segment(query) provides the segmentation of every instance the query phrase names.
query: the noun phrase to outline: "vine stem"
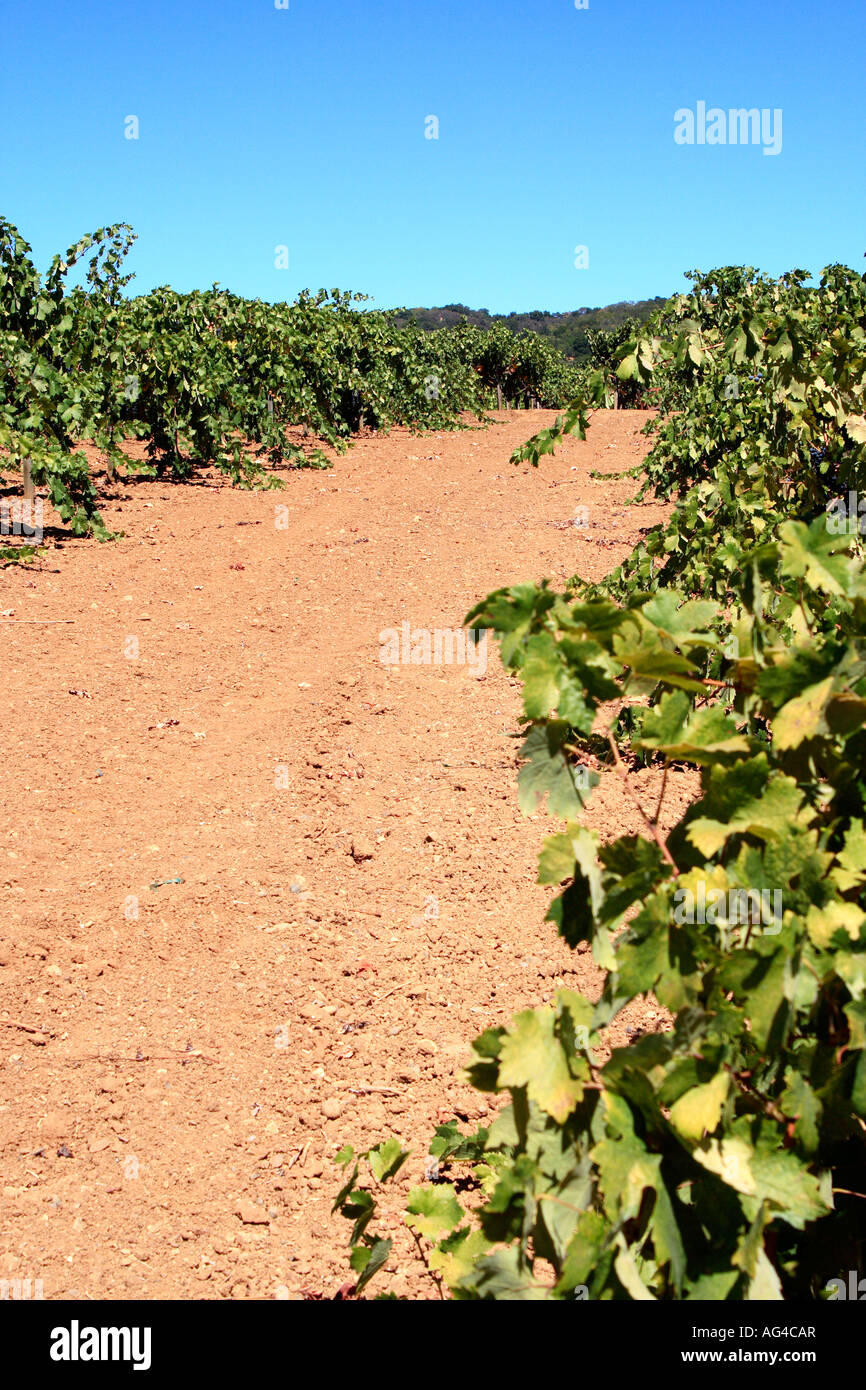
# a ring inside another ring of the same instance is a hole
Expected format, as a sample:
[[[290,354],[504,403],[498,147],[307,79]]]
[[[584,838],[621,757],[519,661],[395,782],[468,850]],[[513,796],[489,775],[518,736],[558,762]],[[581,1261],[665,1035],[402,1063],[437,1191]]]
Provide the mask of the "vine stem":
[[[746,1080],[743,1074],[732,1071],[731,1074],[742,1092],[746,1095],[755,1100],[764,1102],[763,1108],[765,1114],[767,1114],[778,1123],[787,1124],[789,1119],[775,1104],[772,1100],[761,1096],[759,1091]]]
[[[666,758],[664,766],[660,791],[655,813],[653,817],[653,824],[658,824],[665,794],[669,767],[669,764]]]
[[[637,795],[628,780],[628,770],[621,757],[615,740],[611,732],[607,730],[607,740],[612,752],[616,769],[622,781],[624,788],[636,807],[645,825],[661,851],[663,857],[672,869],[674,877],[679,877],[679,871],[656,822],[647,815]]]
[[[444,1295],[441,1275],[431,1270],[429,1266],[428,1260],[419,1236],[411,1227],[409,1228],[414,1239],[421,1259],[424,1265],[426,1273],[433,1281],[437,1289],[440,1300],[444,1301]]]

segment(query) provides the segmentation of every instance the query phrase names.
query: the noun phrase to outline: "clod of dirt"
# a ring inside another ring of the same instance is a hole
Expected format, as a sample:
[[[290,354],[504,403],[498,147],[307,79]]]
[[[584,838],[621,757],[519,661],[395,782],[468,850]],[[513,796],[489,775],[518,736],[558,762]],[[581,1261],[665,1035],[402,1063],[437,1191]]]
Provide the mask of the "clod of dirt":
[[[236,1208],[236,1213],[243,1224],[269,1224],[270,1218],[265,1209],[248,1199],[241,1199]]]
[[[329,1098],[322,1104],[322,1112],[325,1117],[331,1119],[336,1119],[341,1115],[343,1108],[341,1101],[335,1098]]]
[[[352,840],[351,854],[356,863],[372,859],[375,851],[375,848],[372,842],[364,836],[357,836]]]
[[[71,1113],[60,1110],[54,1110],[47,1113],[43,1118],[40,1129],[43,1137],[49,1139],[59,1139],[64,1135],[68,1133],[72,1125],[72,1118]]]

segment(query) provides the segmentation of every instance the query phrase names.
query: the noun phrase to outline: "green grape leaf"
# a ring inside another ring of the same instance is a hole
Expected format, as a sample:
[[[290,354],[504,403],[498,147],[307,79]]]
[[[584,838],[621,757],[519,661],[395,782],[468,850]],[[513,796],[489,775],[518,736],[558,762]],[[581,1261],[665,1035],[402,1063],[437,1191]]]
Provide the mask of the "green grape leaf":
[[[464,1217],[464,1212],[457,1198],[454,1186],[450,1183],[442,1183],[431,1186],[416,1187],[410,1191],[407,1201],[407,1224],[420,1235],[437,1242],[454,1230]]]
[[[572,1076],[564,1048],[555,1031],[556,1015],[552,1009],[546,1007],[533,1010],[525,1010],[515,1016],[505,1033],[500,1054],[499,1083],[506,1087],[526,1087],[529,1097],[558,1122],[563,1123],[583,1096],[583,1082]]]

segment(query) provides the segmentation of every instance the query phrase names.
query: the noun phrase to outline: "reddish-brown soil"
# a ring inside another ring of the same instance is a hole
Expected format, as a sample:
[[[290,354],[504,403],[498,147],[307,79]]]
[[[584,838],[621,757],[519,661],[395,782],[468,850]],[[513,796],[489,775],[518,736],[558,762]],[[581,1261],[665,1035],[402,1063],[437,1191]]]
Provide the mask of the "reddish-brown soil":
[[[102,514],[126,536],[115,543],[62,539],[36,567],[0,571],[5,712],[2,813],[4,910],[0,927],[0,1153],[3,1196],[0,1277],[42,1279],[45,1298],[215,1298],[329,1296],[348,1278],[344,1223],[328,1213],[341,1178],[332,1156],[345,1141],[362,1148],[393,1133],[414,1151],[383,1222],[395,1236],[388,1286],[400,1295],[433,1296],[396,1216],[399,1193],[421,1179],[433,1126],[457,1112],[474,1125],[491,1107],[458,1078],[473,1035],[549,998],[559,981],[594,992],[599,982],[589,955],[569,952],[543,920],[550,892],[535,885],[537,852],[555,824],[544,814],[522,819],[515,795],[519,685],[504,674],[492,644],[483,678],[468,665],[382,665],[379,632],[399,627],[457,629],[474,602],[505,583],[607,573],[663,511],[657,504],[627,508],[634,480],[591,481],[590,468],[627,469],[645,453],[642,412],[598,412],[586,443],[571,440],[537,470],[508,463],[511,449],[554,416],[519,412],[482,431],[364,438],[328,472],[287,472],[285,492],[236,490],[216,476],[185,485],[154,482],[121,484]],[[606,773],[586,819],[606,835],[640,830],[638,814]],[[651,1007],[617,1021],[613,1040],[661,1016]],[[668,817],[676,818],[689,791],[680,781],[669,795]],[[569,526],[579,506],[588,508],[588,526]]]

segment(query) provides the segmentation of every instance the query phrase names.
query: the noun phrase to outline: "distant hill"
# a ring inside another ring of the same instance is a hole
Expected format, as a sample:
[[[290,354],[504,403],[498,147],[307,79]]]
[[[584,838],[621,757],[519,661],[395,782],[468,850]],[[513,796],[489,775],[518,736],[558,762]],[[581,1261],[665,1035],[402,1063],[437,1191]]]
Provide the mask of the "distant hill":
[[[596,308],[581,308],[573,311],[555,312],[539,310],[503,315],[492,315],[485,309],[474,310],[462,304],[451,304],[436,308],[414,308],[399,316],[397,322],[402,325],[413,318],[424,331],[456,325],[464,315],[470,323],[488,329],[499,321],[516,333],[529,329],[549,339],[564,356],[579,362],[589,357],[589,349],[586,337],[588,331],[611,330],[631,316],[642,322],[667,301],[663,296],[648,300],[632,302],[627,301]]]

